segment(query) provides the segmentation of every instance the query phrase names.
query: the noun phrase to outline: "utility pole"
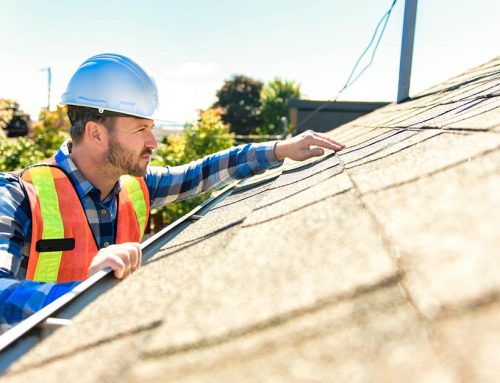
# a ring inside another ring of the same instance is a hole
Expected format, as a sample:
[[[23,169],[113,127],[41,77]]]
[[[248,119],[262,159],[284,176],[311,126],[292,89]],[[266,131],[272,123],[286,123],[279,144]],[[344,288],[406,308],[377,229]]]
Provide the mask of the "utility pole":
[[[399,78],[397,100],[397,104],[409,98],[409,93],[411,73],[414,41],[416,19],[417,5],[418,0],[405,0],[405,4],[401,50],[399,74]]]
[[[51,88],[52,75],[51,72],[51,68],[50,66],[48,67],[40,69],[43,71],[47,71],[48,77],[48,94],[47,107],[47,111],[51,110],[50,109]]]

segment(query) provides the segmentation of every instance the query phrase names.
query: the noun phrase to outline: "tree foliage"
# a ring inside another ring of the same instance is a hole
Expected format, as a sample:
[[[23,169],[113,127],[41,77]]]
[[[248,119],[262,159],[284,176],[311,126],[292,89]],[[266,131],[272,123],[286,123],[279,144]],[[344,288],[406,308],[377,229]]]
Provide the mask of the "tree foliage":
[[[160,144],[156,152],[152,165],[169,166],[175,166],[184,164],[201,158],[205,156],[231,147],[234,143],[234,134],[229,131],[229,127],[223,123],[219,110],[214,109],[200,110],[198,122],[190,126],[186,126],[182,135],[170,135],[166,137],[165,142]]]
[[[283,128],[281,118],[286,117],[289,123],[290,121],[288,101],[292,99],[297,99],[301,97],[300,85],[292,81],[288,81],[277,78],[265,84],[261,92],[260,99],[262,107],[261,115],[262,123],[258,133],[270,135],[277,135],[283,133]],[[287,129],[289,129],[290,123]]]
[[[52,111],[42,110],[39,121],[33,124],[32,131],[28,137],[22,137],[15,139],[8,139],[4,137],[0,137],[0,153],[2,153],[2,157],[0,161],[0,171],[12,171],[23,168],[34,163],[39,162],[53,155],[62,143],[68,136],[67,131],[69,127],[69,121],[64,117],[66,112],[64,107],[58,107],[57,111]],[[16,103],[18,108],[20,106]]]
[[[200,117],[197,123],[192,126],[185,129],[185,138],[186,142],[185,149],[185,160],[186,162],[195,160],[230,147],[234,144],[234,134],[230,133],[229,128],[223,121],[219,111],[214,109],[209,109],[204,111],[200,111]]]
[[[69,136],[68,132],[71,125],[67,116],[66,106],[57,106],[56,111],[51,111],[44,109],[40,112],[39,119],[33,126],[30,136],[33,140],[38,149],[44,152],[45,156],[48,157],[53,156],[60,146]]]
[[[2,128],[2,132],[3,134],[3,130],[7,125],[8,123],[12,118],[15,110],[19,109],[19,105],[15,100],[9,99],[4,99],[0,98],[0,128]]]
[[[200,112],[199,120],[192,126],[186,127],[183,135],[171,135],[167,137],[164,143],[160,144],[157,151],[152,165],[169,166],[175,166],[185,164],[196,160],[208,155],[231,147],[234,143],[234,134],[230,133],[227,125],[223,123],[219,111],[214,109],[210,109]],[[171,222],[179,218],[197,206],[203,201],[210,196],[210,193],[205,193],[196,197],[168,205],[153,212],[153,221],[155,215],[162,215],[163,222]]]
[[[235,75],[230,80],[226,80],[216,94],[218,101],[213,106],[223,108],[222,118],[225,123],[229,124],[231,132],[241,135],[249,135],[253,134],[264,135],[277,135],[283,133],[282,116],[290,120],[288,102],[292,99],[297,99],[301,97],[300,85],[294,82],[277,78],[265,84],[246,76],[240,75]]]
[[[9,99],[0,99],[0,136],[14,137],[23,136],[27,134],[31,124],[31,121],[28,114],[24,113],[20,108],[19,104],[15,100]]]
[[[14,140],[8,139],[4,137],[0,137],[0,153],[2,153],[2,158],[0,162],[0,171],[5,172],[12,171],[23,168],[34,163],[39,162],[46,158],[45,153],[38,148],[34,141],[28,138],[21,137]]]
[[[217,101],[213,106],[223,108],[222,120],[229,125],[231,131],[237,134],[246,135],[251,134],[255,134],[260,124],[260,111],[261,107],[260,100],[260,94],[263,83],[243,75],[235,75],[230,80],[226,80],[223,85],[216,93]]]

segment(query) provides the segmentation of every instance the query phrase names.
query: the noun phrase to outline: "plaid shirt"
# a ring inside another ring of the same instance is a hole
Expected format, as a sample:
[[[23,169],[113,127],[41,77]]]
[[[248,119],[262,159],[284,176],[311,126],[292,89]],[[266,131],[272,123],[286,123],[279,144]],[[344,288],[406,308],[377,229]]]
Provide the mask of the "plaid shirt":
[[[0,172],[0,324],[19,322],[73,288],[79,282],[57,283],[44,283],[24,280],[26,273],[28,256],[27,249],[31,239],[31,213],[28,199],[17,175]],[[254,175],[281,164],[274,156],[274,142],[259,144],[246,144],[223,151],[185,165],[173,167],[149,167],[145,180],[149,191],[151,208],[158,207],[193,196],[199,193],[221,187],[233,181]],[[119,181],[109,195],[102,201],[100,191],[84,178],[69,156],[70,145],[66,141],[55,155],[56,164],[68,173],[84,206],[88,221],[100,248],[114,243],[117,206],[117,196],[121,189]]]

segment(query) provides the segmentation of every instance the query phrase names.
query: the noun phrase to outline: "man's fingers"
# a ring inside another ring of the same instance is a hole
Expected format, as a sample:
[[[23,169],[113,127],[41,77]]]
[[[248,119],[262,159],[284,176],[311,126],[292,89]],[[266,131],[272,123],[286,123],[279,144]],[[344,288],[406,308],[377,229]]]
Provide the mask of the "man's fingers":
[[[322,155],[324,154],[324,150],[322,148],[316,147],[311,149],[310,149],[308,153],[308,157],[306,159],[308,158],[321,156]]]
[[[312,132],[306,136],[305,142],[309,145],[314,145],[325,148],[337,151],[337,150],[341,150],[345,146],[328,137],[324,135],[319,134],[315,132]]]
[[[131,243],[127,243],[127,245],[130,245],[130,263],[132,271],[133,271],[137,270],[140,266],[142,261],[142,250],[139,243],[133,242]]]
[[[315,156],[320,156],[324,154],[324,149],[336,151],[342,150],[346,146],[323,134],[311,131],[307,131],[295,137],[285,140],[277,142],[274,147],[274,154],[277,160],[281,160],[288,158],[295,160],[302,161]]]
[[[111,268],[114,272],[115,277],[119,279],[125,278],[140,267],[142,259],[142,251],[139,243],[130,242],[122,244],[114,245],[108,247],[100,250],[99,252],[93,260],[89,268],[89,276],[92,275],[99,270],[106,268]]]
[[[323,138],[317,137],[313,137],[310,145],[314,145],[328,149],[334,150],[336,151],[342,149],[342,146],[339,144],[334,142],[330,142],[329,140]]]
[[[142,262],[142,250],[139,243],[134,243],[136,247],[137,251],[137,253],[136,262],[132,264],[134,265],[133,267],[134,271],[140,267]]]
[[[134,242],[130,242],[118,245],[125,253],[121,255],[128,257],[127,264],[131,269],[133,271],[137,270],[140,267],[142,259],[142,251],[139,243]]]
[[[320,139],[326,140],[328,142],[332,144],[340,146],[344,148],[345,146],[345,145],[337,141],[325,134],[313,131],[310,132],[316,137]]]
[[[129,251],[122,250],[122,251],[116,253],[116,254],[122,261],[125,266],[124,274],[125,273],[131,269],[131,253],[127,252]]]
[[[118,279],[122,279],[124,276],[126,269],[126,265],[121,257],[116,254],[109,254],[103,261],[102,268],[108,267],[112,269],[114,272],[115,277]]]

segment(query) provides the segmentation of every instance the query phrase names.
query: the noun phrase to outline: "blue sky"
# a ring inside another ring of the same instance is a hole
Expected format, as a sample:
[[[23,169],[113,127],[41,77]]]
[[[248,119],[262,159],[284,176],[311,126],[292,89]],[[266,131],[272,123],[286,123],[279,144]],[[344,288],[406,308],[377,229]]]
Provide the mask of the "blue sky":
[[[52,93],[52,108],[58,102],[72,74],[85,59],[97,53],[114,52],[127,55],[144,65],[156,81],[159,88],[162,118],[179,122],[195,119],[197,108],[207,108],[214,100],[216,91],[232,74],[244,74],[263,81],[279,77],[300,83],[303,92],[309,99],[329,99],[334,97],[345,81],[356,59],[366,46],[378,21],[391,4],[393,0],[310,0],[306,1],[262,0],[247,1],[155,0],[132,1],[60,0],[0,0],[1,10],[0,18],[3,34],[0,65],[0,97],[16,99],[34,118],[47,101],[46,73],[40,69],[50,65],[53,74]],[[420,0],[418,6],[413,68],[410,94],[415,94],[500,54],[500,2],[496,0],[480,0],[465,2],[453,0]],[[404,0],[398,0],[373,64],[361,79],[342,95],[341,100],[392,101],[396,99]]]

